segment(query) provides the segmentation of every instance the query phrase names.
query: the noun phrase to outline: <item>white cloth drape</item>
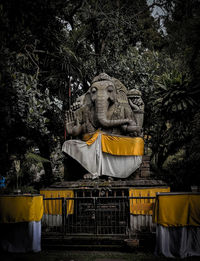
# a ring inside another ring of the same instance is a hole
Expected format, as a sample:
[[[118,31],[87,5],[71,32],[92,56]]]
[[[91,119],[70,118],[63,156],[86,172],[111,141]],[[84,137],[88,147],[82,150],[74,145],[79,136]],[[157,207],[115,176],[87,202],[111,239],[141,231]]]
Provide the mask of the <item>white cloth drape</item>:
[[[31,222],[25,222],[13,223],[1,224],[0,227],[0,249],[1,249],[7,252],[21,253],[30,252],[37,252],[41,251],[41,221],[35,222],[37,221],[33,221]]]
[[[189,226],[181,227],[165,227],[161,225],[158,224],[156,228],[156,245],[155,254],[158,255],[163,255],[166,257],[173,258],[178,257],[183,258],[191,256],[200,256],[200,227]]]
[[[79,140],[69,140],[64,142],[62,149],[63,152],[69,155],[76,160],[90,173],[95,177],[103,175],[119,178],[126,178],[134,172],[138,168],[139,168],[142,161],[142,156],[117,156],[102,152],[101,145],[101,134],[99,134],[97,140],[93,144],[89,146],[86,142]]]

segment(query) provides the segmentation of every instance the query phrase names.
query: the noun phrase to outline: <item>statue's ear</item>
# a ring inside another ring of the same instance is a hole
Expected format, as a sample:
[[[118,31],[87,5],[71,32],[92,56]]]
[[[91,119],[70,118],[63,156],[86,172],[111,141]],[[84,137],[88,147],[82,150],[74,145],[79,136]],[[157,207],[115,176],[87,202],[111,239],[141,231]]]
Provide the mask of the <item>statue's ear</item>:
[[[127,95],[126,94],[123,90],[119,90],[117,93],[117,98],[118,102],[124,104],[128,103]]]
[[[127,90],[126,88],[118,79],[112,78],[115,85],[117,97],[117,101],[120,103],[128,103],[127,94]]]
[[[90,90],[88,90],[85,94],[84,101],[84,105],[90,105],[91,103]]]

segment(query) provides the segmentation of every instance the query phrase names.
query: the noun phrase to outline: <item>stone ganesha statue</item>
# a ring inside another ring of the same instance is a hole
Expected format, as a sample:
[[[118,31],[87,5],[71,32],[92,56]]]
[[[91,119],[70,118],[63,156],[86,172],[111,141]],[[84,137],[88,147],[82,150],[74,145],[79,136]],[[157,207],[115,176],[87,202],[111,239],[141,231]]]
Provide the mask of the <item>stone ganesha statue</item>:
[[[69,156],[68,167],[73,159],[85,169],[85,171],[90,173],[92,178],[103,176],[108,176],[118,178],[126,178],[136,170],[140,165],[142,161],[143,148],[142,129],[144,109],[144,104],[141,97],[141,93],[137,90],[133,89],[128,92],[124,85],[118,80],[104,73],[102,73],[93,79],[91,86],[85,94],[78,98],[76,102],[72,105],[70,110],[66,112],[66,132],[72,139],[65,141],[62,148],[63,153]],[[74,180],[69,172],[66,180]],[[70,170],[72,172],[79,172]]]
[[[123,84],[118,80],[103,73],[93,79],[92,84],[87,93],[77,99],[77,102],[73,105],[71,110],[66,112],[66,130],[69,136],[79,137],[87,133],[92,133],[97,130],[101,130],[107,133],[129,136],[141,136],[143,120],[139,119],[139,118],[143,117],[144,111],[144,105],[142,109],[137,106],[137,102],[134,106],[134,95],[141,95],[139,91],[135,90],[131,90],[129,93]],[[141,117],[138,117],[139,113]]]

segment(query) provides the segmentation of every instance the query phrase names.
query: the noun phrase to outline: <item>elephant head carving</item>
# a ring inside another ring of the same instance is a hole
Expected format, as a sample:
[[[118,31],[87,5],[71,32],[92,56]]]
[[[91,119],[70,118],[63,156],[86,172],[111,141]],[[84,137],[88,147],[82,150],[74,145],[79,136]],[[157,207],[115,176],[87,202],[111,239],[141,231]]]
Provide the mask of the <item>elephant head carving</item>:
[[[84,96],[83,103],[82,101],[83,106],[79,110],[75,111],[74,122],[74,130],[71,134],[76,133],[76,135],[81,133],[94,131],[99,128],[112,134],[113,129],[119,129],[118,134],[124,134],[126,135],[133,134],[135,131],[137,136],[140,131],[140,127],[137,124],[134,114],[128,101],[127,94],[127,90],[123,84],[118,80],[109,76],[103,73],[93,79],[92,83],[88,91]],[[82,119],[76,120],[77,116],[79,113],[82,109]]]
[[[122,125],[127,123],[131,120],[122,118],[123,119],[113,119],[113,114],[117,104],[116,105],[117,102],[119,106],[118,95],[118,91],[116,87],[115,83],[112,78],[104,74],[103,75],[104,77],[100,74],[101,75],[94,80],[93,81],[89,91],[90,93],[91,100],[94,106],[95,110],[95,115],[99,125],[105,128],[114,127]]]

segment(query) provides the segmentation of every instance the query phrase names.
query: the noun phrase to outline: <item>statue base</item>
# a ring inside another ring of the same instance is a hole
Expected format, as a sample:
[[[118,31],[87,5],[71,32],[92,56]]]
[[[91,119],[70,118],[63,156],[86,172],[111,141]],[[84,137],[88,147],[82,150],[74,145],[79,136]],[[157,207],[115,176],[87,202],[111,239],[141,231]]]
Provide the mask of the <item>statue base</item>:
[[[106,176],[101,176],[95,179],[80,179],[76,181],[66,181],[54,183],[48,188],[44,189],[41,193],[46,198],[45,213],[42,221],[46,227],[45,238],[48,240],[52,239],[52,232],[56,228],[56,238],[60,237],[68,242],[78,239],[81,245],[87,244],[89,238],[90,248],[95,241],[99,245],[102,239],[106,240],[105,244],[113,244],[115,237],[119,242],[119,246],[126,246],[135,247],[142,246],[143,242],[152,242],[155,235],[155,225],[152,218],[153,206],[155,201],[156,193],[165,191],[169,189],[166,183],[161,180],[151,178],[149,164],[150,158],[147,156],[143,156],[143,161],[139,169],[135,172],[127,179],[116,179]],[[85,238],[80,238],[83,234]]]
[[[120,180],[122,179],[116,180],[112,180],[108,178],[109,179],[106,179],[84,180],[84,179],[76,181],[64,181],[55,183],[50,186],[50,188],[64,189],[79,189],[77,190],[84,189],[98,189],[106,187],[109,188],[118,189],[123,188],[125,189],[137,187],[161,187],[166,186],[168,185],[164,182],[165,181],[148,178],[142,178],[136,177],[135,179],[131,180]]]

